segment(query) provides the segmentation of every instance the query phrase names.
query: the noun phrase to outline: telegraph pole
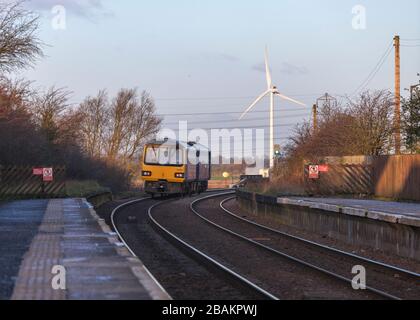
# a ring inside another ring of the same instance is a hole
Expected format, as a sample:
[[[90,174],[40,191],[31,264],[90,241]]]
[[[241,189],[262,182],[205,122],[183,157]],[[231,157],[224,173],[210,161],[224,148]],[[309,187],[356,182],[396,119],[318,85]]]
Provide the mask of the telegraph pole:
[[[394,120],[395,150],[395,154],[400,154],[401,152],[401,104],[400,71],[400,39],[399,35],[394,37],[395,57],[395,107]]]
[[[313,132],[316,133],[318,125],[317,120],[317,106],[315,103],[313,106],[313,111],[312,109],[313,115]]]

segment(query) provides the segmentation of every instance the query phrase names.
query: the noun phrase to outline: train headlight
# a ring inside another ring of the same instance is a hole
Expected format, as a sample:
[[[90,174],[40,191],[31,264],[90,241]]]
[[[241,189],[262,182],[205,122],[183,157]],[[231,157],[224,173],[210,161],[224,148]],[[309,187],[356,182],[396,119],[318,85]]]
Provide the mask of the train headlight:
[[[152,172],[148,171],[142,171],[142,176],[146,177],[150,177],[152,174]]]
[[[175,173],[175,178],[184,178],[184,173]]]

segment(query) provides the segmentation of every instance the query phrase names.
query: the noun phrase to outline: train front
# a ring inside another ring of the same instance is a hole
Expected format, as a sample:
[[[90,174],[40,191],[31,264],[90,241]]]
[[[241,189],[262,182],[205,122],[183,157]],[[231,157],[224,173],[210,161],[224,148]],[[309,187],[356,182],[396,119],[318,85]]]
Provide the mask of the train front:
[[[172,141],[167,140],[163,141],[154,141],[149,143],[144,147],[142,169],[142,178],[145,182],[144,191],[151,195],[160,194],[162,195],[182,193],[185,180],[186,165],[185,164],[185,151],[177,141]]]

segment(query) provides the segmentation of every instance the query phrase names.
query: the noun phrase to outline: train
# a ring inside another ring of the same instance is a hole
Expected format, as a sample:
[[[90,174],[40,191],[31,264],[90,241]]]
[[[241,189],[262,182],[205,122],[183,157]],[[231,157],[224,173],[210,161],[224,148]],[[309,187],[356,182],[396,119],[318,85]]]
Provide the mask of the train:
[[[208,188],[208,182],[211,176],[211,153],[208,148],[196,142],[184,142],[176,140],[164,139],[162,141],[156,140],[151,141],[145,144],[143,151],[141,170],[141,175],[144,182],[144,191],[153,197],[156,195],[164,196],[173,194],[188,195],[205,192]]]

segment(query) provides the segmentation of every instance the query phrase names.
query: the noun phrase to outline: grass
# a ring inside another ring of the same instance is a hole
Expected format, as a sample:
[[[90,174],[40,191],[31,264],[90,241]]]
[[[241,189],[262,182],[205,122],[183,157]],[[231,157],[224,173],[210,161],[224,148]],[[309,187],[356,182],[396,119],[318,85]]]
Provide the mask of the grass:
[[[66,195],[69,197],[86,197],[93,194],[97,193],[110,191],[109,189],[101,186],[95,181],[91,180],[80,181],[76,180],[71,180],[66,182],[65,191],[66,189]]]
[[[245,188],[246,192],[247,191],[258,193],[263,195],[272,196],[305,196],[307,195],[304,189],[300,184],[301,183],[291,180],[287,181],[279,179],[275,180],[268,182],[252,183],[248,183]]]

